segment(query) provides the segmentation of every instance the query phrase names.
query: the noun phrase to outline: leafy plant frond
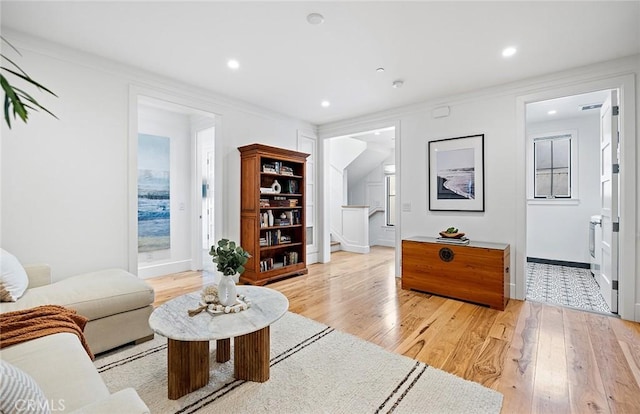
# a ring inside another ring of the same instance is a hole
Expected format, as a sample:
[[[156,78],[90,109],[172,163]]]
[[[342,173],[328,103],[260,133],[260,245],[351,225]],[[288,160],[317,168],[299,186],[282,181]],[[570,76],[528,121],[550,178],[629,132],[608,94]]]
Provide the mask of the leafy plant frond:
[[[18,65],[5,55],[4,54],[0,54],[0,57],[8,62],[18,70],[25,76],[28,76],[26,72],[21,69]]]
[[[227,239],[221,239],[217,244],[217,246],[212,246],[209,253],[212,257],[212,261],[217,264],[217,270],[221,272],[225,275],[233,276],[237,273],[241,274],[245,271],[244,264],[246,264],[251,255],[234,242]]]
[[[39,83],[37,82],[27,75],[26,76],[22,74],[12,70],[5,67],[0,67],[3,70],[7,71],[20,78],[35,86],[40,89],[45,91],[51,94],[52,95],[57,97],[57,95],[53,92]]]
[[[20,56],[22,56],[18,49],[17,49],[7,40],[2,36],[0,36],[0,39],[5,43],[12,49]]]
[[[27,123],[29,111],[36,111],[41,110],[58,119],[53,113],[39,103],[35,98],[25,91],[12,85],[4,75],[0,72],[0,84],[5,94],[4,105],[4,119],[11,130],[11,114],[15,120],[18,116],[23,122]],[[0,70],[4,71],[22,80],[35,87],[56,97],[56,94],[32,78],[12,60],[8,58],[5,54],[0,54],[1,58],[10,64],[14,69],[4,66],[0,66]],[[21,56],[20,52],[8,41],[4,37],[0,36],[1,41],[13,49],[17,54]]]

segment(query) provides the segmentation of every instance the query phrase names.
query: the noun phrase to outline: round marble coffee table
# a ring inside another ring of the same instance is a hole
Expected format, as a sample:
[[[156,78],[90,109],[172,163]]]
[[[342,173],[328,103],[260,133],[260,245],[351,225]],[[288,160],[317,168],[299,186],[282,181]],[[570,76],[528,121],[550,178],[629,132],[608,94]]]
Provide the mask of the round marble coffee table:
[[[200,300],[200,292],[187,294],[169,301],[155,309],[149,319],[149,325],[154,332],[168,338],[168,398],[175,400],[206,385],[209,380],[209,340],[216,340],[216,362],[227,362],[230,358],[230,338],[234,338],[234,376],[239,379],[265,383],[269,379],[270,345],[270,325],[285,314],[289,305],[287,298],[281,293],[272,289],[255,286],[237,286],[238,293],[246,296],[251,302],[251,308],[237,313],[213,315],[205,311],[192,317],[188,316],[188,310],[198,308]]]

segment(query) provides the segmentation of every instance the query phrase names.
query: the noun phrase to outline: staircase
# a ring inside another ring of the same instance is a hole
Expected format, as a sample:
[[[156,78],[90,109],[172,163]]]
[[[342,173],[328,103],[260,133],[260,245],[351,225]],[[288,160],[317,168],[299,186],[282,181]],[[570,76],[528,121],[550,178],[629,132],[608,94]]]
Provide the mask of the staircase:
[[[330,242],[330,250],[331,252],[340,251],[342,250],[341,245],[342,244],[338,241],[333,240],[333,236],[331,233],[330,237],[331,241]]]

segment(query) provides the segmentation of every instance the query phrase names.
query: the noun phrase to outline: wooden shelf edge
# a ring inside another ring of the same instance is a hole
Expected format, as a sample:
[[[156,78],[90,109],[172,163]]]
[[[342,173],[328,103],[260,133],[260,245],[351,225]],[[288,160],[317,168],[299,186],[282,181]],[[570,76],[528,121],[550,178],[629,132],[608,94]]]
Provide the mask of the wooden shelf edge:
[[[247,274],[247,272],[243,273],[240,278],[240,282],[255,285],[263,285],[270,282],[289,277],[308,274],[308,269],[305,263],[301,262],[294,265],[287,266],[282,268],[273,269],[265,272],[260,272],[252,276],[258,276],[255,279],[250,277],[251,273]]]
[[[282,248],[290,247],[295,246],[300,246],[303,244],[300,242],[294,242],[290,243],[282,243],[275,245],[264,246],[260,246],[260,251],[264,251],[275,250]]]

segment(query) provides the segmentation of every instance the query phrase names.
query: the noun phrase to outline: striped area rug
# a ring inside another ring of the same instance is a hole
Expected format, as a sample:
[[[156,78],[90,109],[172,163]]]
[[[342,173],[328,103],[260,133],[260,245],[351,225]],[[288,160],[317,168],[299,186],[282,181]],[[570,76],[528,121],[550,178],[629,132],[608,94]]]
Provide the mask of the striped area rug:
[[[95,364],[112,393],[126,387],[134,387],[153,413],[388,413],[499,413],[502,405],[502,395],[495,391],[457,377],[406,357],[391,353],[375,345],[293,313],[288,313],[271,326],[271,358],[270,379],[263,384],[233,379],[233,356],[228,363],[215,363],[215,344],[211,342],[210,383],[203,388],[174,401],[167,399],[166,340],[158,336],[152,341],[97,357]]]

